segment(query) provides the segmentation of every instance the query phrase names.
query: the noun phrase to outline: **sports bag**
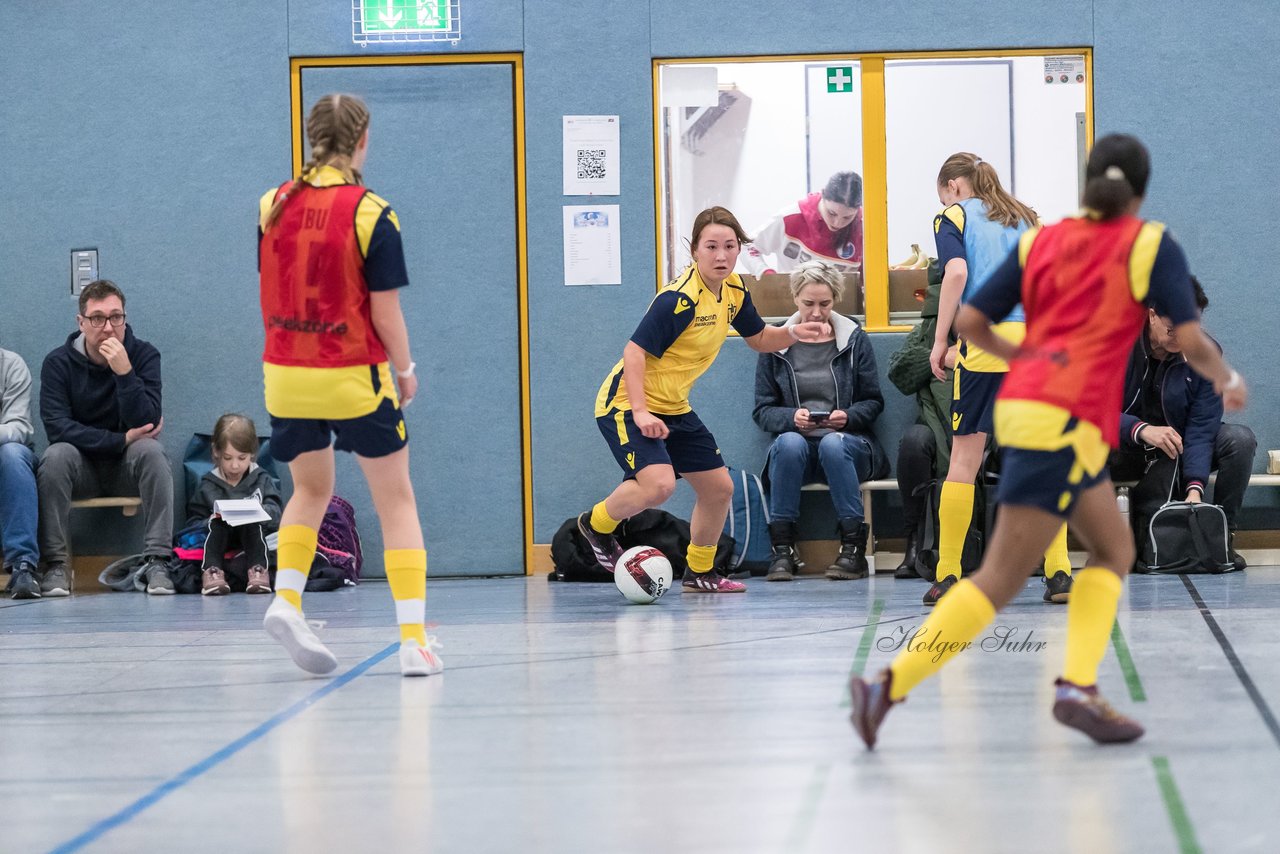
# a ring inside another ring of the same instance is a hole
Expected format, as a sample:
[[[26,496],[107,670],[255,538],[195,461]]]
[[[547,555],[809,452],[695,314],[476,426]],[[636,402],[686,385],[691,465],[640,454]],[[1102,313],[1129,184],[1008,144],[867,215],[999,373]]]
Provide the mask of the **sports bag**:
[[[672,565],[674,575],[678,579],[687,567],[686,554],[690,539],[689,523],[661,509],[648,509],[620,523],[614,535],[623,549],[639,545],[650,546],[664,553]],[[548,577],[549,581],[613,582],[613,576],[598,564],[590,547],[577,528],[577,517],[571,517],[564,522],[552,539],[551,552],[554,568]],[[727,574],[734,549],[734,541],[726,535],[720,535],[713,567],[722,574]]]
[[[730,467],[728,471],[734,482],[734,491],[731,510],[726,520],[724,533],[733,539],[735,544],[729,567],[729,572],[760,571],[767,569],[772,551],[769,530],[770,516],[761,481],[756,475]]]
[[[347,580],[354,584],[359,581],[363,564],[362,548],[356,522],[354,509],[350,503],[335,494],[330,501],[317,535],[317,553],[323,556],[329,564],[342,571]]]
[[[930,582],[936,581],[936,572],[939,559],[939,525],[938,511],[943,480],[935,479],[920,485],[916,492],[928,492],[928,498],[917,528],[917,541],[919,545],[915,568],[917,574],[923,579]],[[972,520],[966,532],[961,558],[962,575],[967,575],[977,570],[981,562],[988,526],[986,474],[984,467],[975,483],[973,514]]]
[[[1176,468],[1168,499],[1150,518],[1141,561],[1148,572],[1169,574],[1203,572],[1217,574],[1233,571],[1236,567],[1229,554],[1229,533],[1224,511],[1217,505],[1172,500],[1174,484],[1178,482]]]

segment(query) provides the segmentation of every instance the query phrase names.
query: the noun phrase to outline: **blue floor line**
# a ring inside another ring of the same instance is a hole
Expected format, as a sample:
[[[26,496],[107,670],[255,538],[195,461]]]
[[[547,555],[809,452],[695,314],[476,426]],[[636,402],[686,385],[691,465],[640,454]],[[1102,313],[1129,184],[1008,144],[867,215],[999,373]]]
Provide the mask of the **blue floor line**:
[[[149,792],[116,813],[100,821],[79,835],[51,850],[51,854],[68,854],[74,852],[95,841],[109,831],[129,821],[167,796],[233,756],[283,723],[296,716],[317,702],[355,679],[399,649],[399,643],[388,646],[234,741],[157,786]]]

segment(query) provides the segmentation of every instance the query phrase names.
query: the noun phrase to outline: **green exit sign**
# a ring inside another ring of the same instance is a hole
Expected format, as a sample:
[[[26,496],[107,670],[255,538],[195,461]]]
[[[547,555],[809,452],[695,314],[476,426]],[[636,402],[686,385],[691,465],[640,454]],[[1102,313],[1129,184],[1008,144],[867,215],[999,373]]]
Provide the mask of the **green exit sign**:
[[[459,0],[357,0],[354,5],[353,38],[355,42],[376,42],[389,41],[402,42],[415,41],[458,40],[460,36]]]

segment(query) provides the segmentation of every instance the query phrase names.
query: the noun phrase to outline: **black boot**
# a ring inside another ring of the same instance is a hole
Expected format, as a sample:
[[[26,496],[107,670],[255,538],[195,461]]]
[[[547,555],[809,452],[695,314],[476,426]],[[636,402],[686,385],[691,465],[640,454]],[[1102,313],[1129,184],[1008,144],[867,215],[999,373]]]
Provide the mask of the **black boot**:
[[[916,564],[919,554],[919,540],[916,528],[914,526],[908,535],[905,553],[901,564],[895,569],[894,577],[898,579],[916,579],[920,577],[916,569]]]
[[[825,573],[827,578],[835,580],[849,580],[865,578],[870,573],[865,554],[870,527],[858,518],[846,518],[839,520],[839,529],[841,537],[841,550],[833,563]]]
[[[797,535],[797,524],[788,520],[769,523],[769,531],[772,549],[770,563],[766,576],[766,581],[792,581],[799,566],[794,546]]]

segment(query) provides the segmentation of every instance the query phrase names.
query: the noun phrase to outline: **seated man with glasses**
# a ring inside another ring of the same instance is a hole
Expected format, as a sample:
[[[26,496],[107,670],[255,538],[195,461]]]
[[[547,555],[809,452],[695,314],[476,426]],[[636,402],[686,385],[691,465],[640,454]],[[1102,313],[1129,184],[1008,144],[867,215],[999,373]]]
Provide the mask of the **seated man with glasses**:
[[[1222,507],[1232,538],[1252,467],[1257,438],[1247,426],[1222,423],[1223,404],[1212,383],[1195,372],[1183,356],[1172,322],[1149,308],[1147,326],[1130,355],[1125,377],[1120,449],[1113,453],[1109,465],[1113,481],[1137,480],[1130,494],[1131,521],[1137,536],[1138,552],[1141,556],[1150,518],[1172,495],[1174,501],[1205,501],[1210,472],[1219,472],[1213,491],[1214,502]],[[1208,298],[1194,275],[1192,279],[1197,307],[1202,313],[1208,306]],[[1237,567],[1243,570],[1246,561],[1232,549],[1230,554]]]
[[[161,408],[161,358],[154,345],[137,338],[126,322],[124,294],[114,283],[101,279],[86,286],[79,296],[78,331],[71,333],[65,343],[47,355],[41,371],[40,412],[50,445],[42,457],[38,472],[40,550],[46,565],[39,584],[43,596],[64,596],[70,593],[69,560],[69,518],[71,501],[102,496],[141,496],[145,530],[144,554],[148,559],[143,571],[149,594],[171,594],[175,590],[167,569],[173,531],[173,482],[170,464],[158,439],[163,423]]]

